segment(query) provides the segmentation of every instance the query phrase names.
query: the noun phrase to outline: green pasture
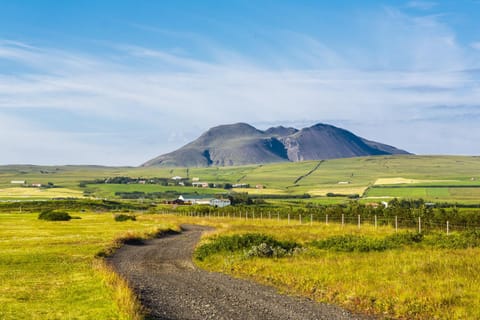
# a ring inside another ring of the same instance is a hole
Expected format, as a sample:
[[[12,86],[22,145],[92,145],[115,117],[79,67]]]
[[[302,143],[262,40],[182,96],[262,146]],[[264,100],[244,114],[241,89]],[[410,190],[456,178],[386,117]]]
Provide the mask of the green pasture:
[[[369,188],[365,195],[368,198],[379,198],[383,197],[416,199],[421,198],[430,201],[438,201],[446,202],[459,201],[459,202],[466,201],[476,201],[480,202],[480,187],[413,187],[403,186],[401,187],[375,187]]]
[[[218,188],[204,188],[194,187],[172,186],[165,186],[150,184],[94,184],[92,185],[87,185],[87,190],[93,190],[97,197],[106,198],[111,198],[115,197],[115,192],[143,192],[147,193],[160,192],[167,192],[171,191],[186,195],[195,194],[204,195],[208,195],[228,192],[224,189]]]
[[[139,217],[138,221],[115,222],[111,214],[83,214],[74,214],[82,218],[64,222],[53,222],[37,220],[37,214],[0,214],[0,291],[0,319],[129,319],[130,315],[124,313],[115,301],[114,289],[108,286],[102,273],[95,270],[95,254],[111,245],[115,239],[127,235],[153,233],[160,229],[166,229],[175,226],[166,224],[156,217]]]
[[[216,183],[246,183],[254,187],[259,184],[266,188],[259,190],[249,190],[252,194],[299,195],[307,193],[314,197],[323,197],[328,193],[348,195],[353,194],[362,195],[366,189],[374,185],[378,179],[394,180],[410,179],[415,183],[396,185],[406,188],[393,190],[369,188],[366,197],[404,197],[411,198],[420,197],[435,200],[475,202],[478,197],[478,191],[463,187],[480,186],[480,157],[450,156],[422,156],[406,155],[404,156],[382,156],[341,159],[322,161],[307,161],[295,163],[281,163],[232,167],[187,168],[135,167],[66,166],[0,166],[0,189],[16,187],[9,182],[15,180],[25,180],[29,183],[46,183],[51,182],[66,189],[84,191],[89,189],[95,191],[92,196],[103,197],[113,197],[115,192],[131,192],[135,191],[154,192],[173,189],[183,193],[211,193],[224,192],[220,189],[205,190],[184,188],[179,186],[163,187],[152,185],[135,185],[131,186],[117,185],[88,185],[87,189],[79,186],[80,182],[119,176],[126,176],[134,178],[149,178],[153,177],[168,178],[175,176],[192,179],[197,177],[201,182]],[[449,186],[451,189],[435,189],[439,186]],[[424,187],[423,189],[411,188],[412,185]]]

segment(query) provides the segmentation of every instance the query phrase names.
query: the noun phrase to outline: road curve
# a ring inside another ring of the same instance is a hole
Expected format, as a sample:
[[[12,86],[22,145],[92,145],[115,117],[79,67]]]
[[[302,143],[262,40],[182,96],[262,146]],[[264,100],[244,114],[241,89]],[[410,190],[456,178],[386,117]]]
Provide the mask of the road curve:
[[[150,240],[140,245],[126,244],[112,256],[108,260],[118,273],[128,280],[149,313],[147,319],[253,319],[330,319],[370,319],[365,316],[354,315],[337,307],[279,294],[275,289],[248,281],[233,278],[223,274],[209,272],[201,270],[194,265],[191,258],[195,246],[199,240],[202,233],[208,227],[185,225],[182,232],[178,234],[169,234],[156,239]]]

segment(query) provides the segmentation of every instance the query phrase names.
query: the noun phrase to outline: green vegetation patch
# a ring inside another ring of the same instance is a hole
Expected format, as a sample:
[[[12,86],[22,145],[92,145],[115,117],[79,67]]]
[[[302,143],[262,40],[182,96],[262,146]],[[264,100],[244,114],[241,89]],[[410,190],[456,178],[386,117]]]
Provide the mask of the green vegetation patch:
[[[218,253],[245,251],[247,257],[251,257],[255,256],[260,257],[279,257],[293,252],[295,249],[300,247],[300,245],[292,241],[279,241],[272,237],[267,235],[254,233],[248,233],[242,235],[220,236],[213,239],[212,241],[197,248],[195,252],[195,258],[202,261],[209,256]]]
[[[136,221],[136,217],[135,215],[121,214],[115,214],[114,216],[114,220],[118,222],[129,221],[127,220]]]
[[[336,235],[320,240],[315,240],[310,243],[313,247],[340,252],[359,252],[382,251],[390,250],[420,244],[425,247],[444,249],[463,249],[480,247],[480,231],[476,230],[466,231],[467,232],[456,233],[448,235],[444,233],[432,233],[424,234],[408,232],[389,235],[383,238],[379,238],[357,235]]]
[[[61,211],[43,211],[43,212],[39,214],[38,219],[42,220],[51,221],[68,221],[72,219],[72,218],[69,213]]]
[[[384,251],[386,250],[399,248],[403,246],[410,245],[421,242],[423,239],[423,235],[418,233],[409,233],[401,233],[387,236],[383,238],[377,238],[355,235],[338,235],[326,238],[327,239],[318,240],[311,242],[311,245],[317,248],[343,252],[354,252]]]

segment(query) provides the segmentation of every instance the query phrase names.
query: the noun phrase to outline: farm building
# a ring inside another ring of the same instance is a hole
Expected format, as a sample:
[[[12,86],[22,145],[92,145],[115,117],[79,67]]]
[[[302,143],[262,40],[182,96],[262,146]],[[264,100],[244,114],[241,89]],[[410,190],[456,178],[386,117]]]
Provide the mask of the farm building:
[[[231,203],[229,199],[220,199],[212,198],[211,196],[193,195],[181,195],[173,202],[177,204],[194,205],[208,205],[216,207],[223,207],[231,205]]]
[[[14,184],[26,184],[26,181],[24,180],[13,180],[9,183]]]
[[[214,207],[218,207],[220,208],[225,207],[231,205],[231,201],[228,199],[213,199],[210,201],[210,205]]]
[[[192,182],[192,186],[194,187],[197,187],[208,188],[209,186],[207,182]]]
[[[248,188],[249,186],[249,184],[241,183],[243,184],[234,184],[233,183],[232,188]]]

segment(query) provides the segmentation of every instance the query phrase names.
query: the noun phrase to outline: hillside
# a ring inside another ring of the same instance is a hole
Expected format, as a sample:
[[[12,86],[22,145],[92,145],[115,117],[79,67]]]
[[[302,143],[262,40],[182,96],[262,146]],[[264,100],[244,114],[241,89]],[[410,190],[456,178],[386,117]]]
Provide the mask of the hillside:
[[[349,131],[326,124],[319,124],[299,130],[294,128],[275,127],[262,131],[246,123],[239,123],[228,125],[222,125],[210,129],[194,141],[173,152],[159,156],[146,162],[141,166],[186,167],[232,166],[240,165],[273,163],[278,162],[295,162],[309,160],[319,160],[376,155],[408,154],[408,152],[377,142],[370,141],[357,136]]]
[[[282,196],[310,194],[312,198],[307,201],[345,201],[342,197],[323,197],[328,194],[347,195],[356,194],[363,195],[367,202],[389,199],[393,197],[408,198],[421,198],[434,202],[446,201],[478,204],[480,197],[480,178],[478,171],[480,164],[480,157],[448,156],[425,156],[400,155],[396,156],[375,156],[348,158],[320,161],[285,162],[261,165],[185,168],[177,167],[171,168],[154,166],[133,168],[80,166],[0,166],[0,200],[22,200],[58,197],[70,197],[81,196],[84,191],[100,198],[115,198],[115,192],[158,192],[177,191],[181,193],[192,193],[211,194],[228,192],[222,188],[199,188],[153,184],[90,184],[82,186],[80,182],[122,176],[147,178],[159,177],[168,178],[179,176],[192,180],[196,177],[201,181],[215,184],[236,183],[249,184],[250,188],[233,190],[253,194]],[[21,187],[11,183],[12,180],[24,180],[28,183],[54,184],[57,188],[45,189]],[[262,184],[262,188],[255,187]]]

